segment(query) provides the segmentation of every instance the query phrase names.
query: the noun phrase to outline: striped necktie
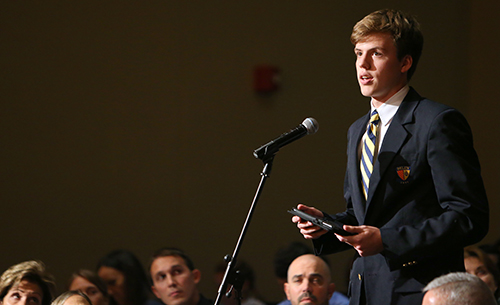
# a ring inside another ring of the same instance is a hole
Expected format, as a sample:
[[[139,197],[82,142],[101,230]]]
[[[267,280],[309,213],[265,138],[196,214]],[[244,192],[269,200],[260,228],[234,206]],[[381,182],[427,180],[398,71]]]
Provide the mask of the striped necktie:
[[[378,125],[380,121],[380,117],[375,109],[371,115],[369,127],[367,129],[366,135],[363,142],[362,148],[362,152],[360,164],[361,173],[362,179],[363,190],[366,200],[367,198],[370,178],[373,170],[374,155],[376,154],[376,140],[378,129]]]

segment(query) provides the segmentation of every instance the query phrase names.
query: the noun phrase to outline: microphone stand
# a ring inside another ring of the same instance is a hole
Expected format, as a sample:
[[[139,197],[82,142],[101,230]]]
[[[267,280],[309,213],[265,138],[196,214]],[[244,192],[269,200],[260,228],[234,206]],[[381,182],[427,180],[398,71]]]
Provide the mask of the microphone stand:
[[[239,271],[234,271],[237,261],[237,257],[240,250],[243,239],[248,229],[250,222],[252,216],[266,180],[270,175],[271,169],[275,154],[275,151],[274,153],[263,157],[264,167],[261,174],[261,179],[244,224],[232,256],[228,254],[223,258],[227,263],[227,265],[223,279],[218,291],[218,294],[214,305],[219,305],[222,297],[225,293],[226,297],[231,297],[231,291],[235,288],[237,295],[239,305],[241,302],[241,289],[245,280],[239,275]],[[230,291],[226,295],[227,288],[230,283],[231,287]]]

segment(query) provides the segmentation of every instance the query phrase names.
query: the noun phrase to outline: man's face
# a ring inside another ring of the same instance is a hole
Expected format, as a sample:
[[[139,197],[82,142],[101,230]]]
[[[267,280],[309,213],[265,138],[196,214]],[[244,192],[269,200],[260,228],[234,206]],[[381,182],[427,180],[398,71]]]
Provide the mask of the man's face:
[[[287,297],[293,305],[327,305],[329,300],[335,289],[335,285],[330,282],[330,277],[325,263],[319,258],[312,255],[307,255],[297,258],[290,266],[288,272],[288,281],[284,286]]]
[[[196,286],[200,280],[201,276],[199,270],[190,270],[186,265],[183,259],[177,256],[168,256],[164,257],[159,257],[153,261],[150,271],[153,282],[152,290],[156,296],[162,300],[166,305],[196,305],[199,299],[199,294]]]
[[[370,35],[365,39],[357,43],[354,50],[356,55],[356,66],[358,81],[361,92],[364,96],[373,98],[375,102],[383,103],[407,84],[407,75],[406,73],[411,66],[412,62],[411,56],[405,56],[400,62],[397,55],[397,49],[393,42],[391,35],[388,33],[375,33]]]

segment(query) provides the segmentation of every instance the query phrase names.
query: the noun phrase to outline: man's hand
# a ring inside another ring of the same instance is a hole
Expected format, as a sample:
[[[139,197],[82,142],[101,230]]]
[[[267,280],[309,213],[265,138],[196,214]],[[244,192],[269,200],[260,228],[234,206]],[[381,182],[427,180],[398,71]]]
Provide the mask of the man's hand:
[[[335,234],[338,240],[342,242],[346,243],[350,245],[357,251],[360,256],[369,256],[377,254],[383,251],[384,247],[382,241],[380,231],[378,228],[371,226],[354,226],[344,225],[343,228],[345,231],[358,234],[351,236],[343,236]]]
[[[311,222],[302,220],[299,216],[292,216],[292,222],[297,224],[297,226],[305,239],[315,239],[328,232],[324,229],[323,229],[318,226],[312,224]],[[322,212],[316,208],[307,206],[302,204],[298,204],[297,209],[302,211],[313,216],[322,218],[324,216]]]

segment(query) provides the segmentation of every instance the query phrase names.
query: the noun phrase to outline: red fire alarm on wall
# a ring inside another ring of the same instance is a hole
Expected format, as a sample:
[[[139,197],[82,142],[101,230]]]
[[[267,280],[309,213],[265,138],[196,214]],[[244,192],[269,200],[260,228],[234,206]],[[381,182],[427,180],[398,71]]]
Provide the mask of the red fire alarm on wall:
[[[253,76],[254,80],[253,84],[255,93],[270,93],[275,91],[279,88],[280,78],[280,71],[278,67],[271,65],[258,65],[254,67]]]

